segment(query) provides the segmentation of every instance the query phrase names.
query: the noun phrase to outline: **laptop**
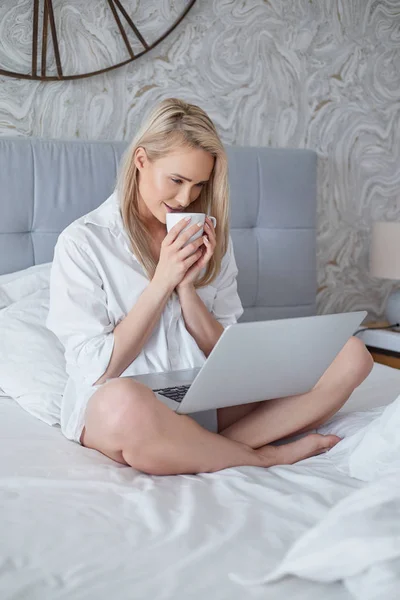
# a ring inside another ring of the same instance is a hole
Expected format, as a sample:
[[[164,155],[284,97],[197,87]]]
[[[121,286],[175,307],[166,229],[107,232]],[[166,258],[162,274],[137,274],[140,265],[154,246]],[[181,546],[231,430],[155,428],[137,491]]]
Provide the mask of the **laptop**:
[[[128,376],[149,386],[161,401],[178,413],[185,414],[300,394],[311,390],[366,316],[366,311],[355,312],[233,324],[226,328],[202,367],[175,371]]]

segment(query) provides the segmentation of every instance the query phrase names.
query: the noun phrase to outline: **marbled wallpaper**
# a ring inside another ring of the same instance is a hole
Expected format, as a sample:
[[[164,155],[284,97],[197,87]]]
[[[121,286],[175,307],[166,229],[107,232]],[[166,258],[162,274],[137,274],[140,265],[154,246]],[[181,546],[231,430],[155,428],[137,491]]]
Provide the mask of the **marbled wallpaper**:
[[[117,70],[86,79],[57,82],[38,82],[0,77],[0,135],[93,139],[131,139],[146,109],[164,97],[177,96],[200,105],[213,117],[225,144],[310,148],[318,152],[318,309],[320,313],[367,309],[371,318],[382,317],[387,296],[398,283],[370,278],[368,271],[369,231],[374,220],[400,220],[400,0],[198,0],[180,26],[155,49],[132,63]],[[71,73],[99,69],[128,56],[105,0],[53,0],[64,72]],[[0,68],[30,71],[32,0],[5,0],[0,3]],[[186,4],[185,0],[123,0],[124,5],[139,23],[149,23],[143,28],[150,42],[164,29]],[[47,72],[57,72],[50,43]]]

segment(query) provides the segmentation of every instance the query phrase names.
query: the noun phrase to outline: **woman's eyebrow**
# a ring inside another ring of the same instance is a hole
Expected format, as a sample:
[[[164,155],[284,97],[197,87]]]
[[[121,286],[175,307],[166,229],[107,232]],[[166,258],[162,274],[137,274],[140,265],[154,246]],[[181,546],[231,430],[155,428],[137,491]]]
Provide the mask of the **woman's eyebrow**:
[[[193,182],[192,181],[191,179],[175,173],[172,173],[172,175],[179,178],[189,182]],[[204,184],[208,182],[208,180],[203,181],[197,182],[203,184]]]

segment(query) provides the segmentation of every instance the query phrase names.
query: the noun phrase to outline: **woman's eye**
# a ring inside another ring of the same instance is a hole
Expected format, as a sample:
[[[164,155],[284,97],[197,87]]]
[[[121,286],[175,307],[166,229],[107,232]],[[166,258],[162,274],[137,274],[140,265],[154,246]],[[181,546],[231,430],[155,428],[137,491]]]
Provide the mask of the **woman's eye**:
[[[181,179],[171,178],[171,179],[174,183],[179,185],[183,184],[183,181]],[[202,188],[204,185],[204,183],[199,183],[195,186],[198,187]]]

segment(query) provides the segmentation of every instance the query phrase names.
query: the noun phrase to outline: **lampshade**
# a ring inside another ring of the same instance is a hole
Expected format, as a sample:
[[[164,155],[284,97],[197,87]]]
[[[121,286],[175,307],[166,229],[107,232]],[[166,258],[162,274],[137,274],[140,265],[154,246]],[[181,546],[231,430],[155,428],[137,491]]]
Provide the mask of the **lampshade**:
[[[375,277],[393,279],[400,279],[400,222],[375,222],[372,228],[372,235],[370,251],[370,274]]]

